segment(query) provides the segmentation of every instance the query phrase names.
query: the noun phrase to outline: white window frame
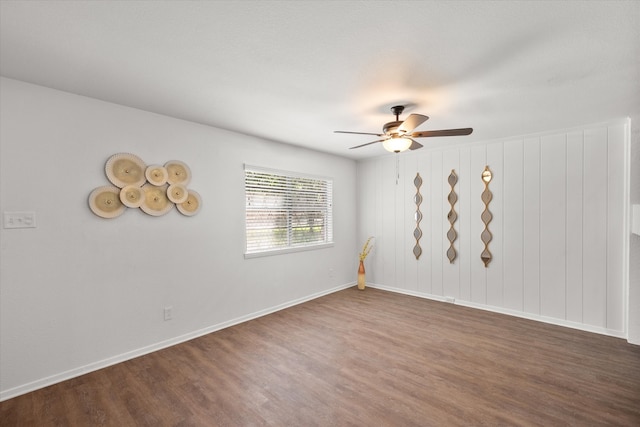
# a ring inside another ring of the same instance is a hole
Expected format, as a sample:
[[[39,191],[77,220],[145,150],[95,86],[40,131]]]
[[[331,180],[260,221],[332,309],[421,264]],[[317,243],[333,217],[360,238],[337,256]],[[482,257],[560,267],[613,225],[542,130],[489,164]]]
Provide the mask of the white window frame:
[[[331,178],[256,166],[244,164],[245,190],[245,249],[244,258],[250,258],[305,251],[325,248],[333,246],[333,181]],[[309,179],[312,180],[322,181],[326,187],[326,202],[324,216],[325,234],[322,242],[312,242],[307,244],[303,243],[292,244],[291,239],[293,229],[291,220],[293,212],[300,212],[305,207],[295,207],[290,204],[291,194],[296,194],[295,190],[291,190],[286,184],[278,189],[287,193],[287,201],[286,206],[280,208],[286,212],[287,246],[249,249],[249,241],[248,236],[249,228],[248,213],[250,209],[248,199],[248,184],[247,177],[250,172],[259,174],[272,175],[276,176],[281,180]]]

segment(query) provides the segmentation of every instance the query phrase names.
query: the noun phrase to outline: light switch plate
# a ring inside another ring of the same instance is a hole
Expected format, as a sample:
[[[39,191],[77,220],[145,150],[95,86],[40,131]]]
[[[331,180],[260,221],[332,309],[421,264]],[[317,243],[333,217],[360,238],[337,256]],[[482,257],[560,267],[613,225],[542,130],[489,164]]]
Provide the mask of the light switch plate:
[[[35,212],[4,212],[4,216],[3,225],[5,229],[28,228],[36,228],[36,216]]]

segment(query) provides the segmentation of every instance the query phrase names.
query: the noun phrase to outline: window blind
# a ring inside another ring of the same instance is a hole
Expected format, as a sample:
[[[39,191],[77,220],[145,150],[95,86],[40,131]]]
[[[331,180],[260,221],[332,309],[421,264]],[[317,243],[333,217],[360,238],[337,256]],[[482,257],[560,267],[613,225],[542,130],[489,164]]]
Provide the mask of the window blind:
[[[325,178],[303,176],[281,171],[263,170],[245,166],[246,217],[246,254],[294,248],[301,248],[333,242],[332,219],[332,181]]]

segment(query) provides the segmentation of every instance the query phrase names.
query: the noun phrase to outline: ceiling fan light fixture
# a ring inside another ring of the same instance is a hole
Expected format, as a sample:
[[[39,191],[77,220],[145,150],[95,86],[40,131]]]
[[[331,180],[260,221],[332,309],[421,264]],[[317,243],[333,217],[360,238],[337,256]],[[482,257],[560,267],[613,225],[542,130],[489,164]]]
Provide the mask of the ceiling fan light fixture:
[[[390,152],[399,153],[409,149],[414,150],[424,147],[413,138],[469,135],[473,132],[473,128],[447,129],[415,132],[413,131],[430,117],[420,114],[410,114],[405,120],[401,121],[399,117],[404,110],[404,106],[398,105],[391,108],[396,120],[384,124],[383,129],[383,133],[357,132],[351,131],[333,131],[336,133],[359,134],[364,135],[373,135],[383,138],[377,140],[351,147],[349,149],[354,149],[363,147],[382,142],[385,149]]]
[[[412,143],[411,139],[405,138],[398,135],[395,135],[383,141],[383,146],[386,150],[390,152],[399,153],[405,151],[410,147]]]

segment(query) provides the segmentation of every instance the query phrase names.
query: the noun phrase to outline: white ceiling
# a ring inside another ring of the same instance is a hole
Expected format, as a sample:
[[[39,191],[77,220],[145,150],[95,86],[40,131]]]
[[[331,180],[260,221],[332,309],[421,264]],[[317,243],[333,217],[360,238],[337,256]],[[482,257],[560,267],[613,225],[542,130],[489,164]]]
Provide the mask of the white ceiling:
[[[213,126],[355,158],[386,154],[380,143],[352,151],[348,148],[377,138],[369,136],[333,134],[334,130],[379,132],[384,123],[393,119],[389,109],[394,104],[410,104],[405,113],[418,112],[432,117],[417,130],[474,127],[474,134],[464,137],[421,139],[422,144],[436,146],[466,141],[487,140],[600,122],[640,113],[640,1],[496,1],[32,1],[0,1],[0,75]]]

